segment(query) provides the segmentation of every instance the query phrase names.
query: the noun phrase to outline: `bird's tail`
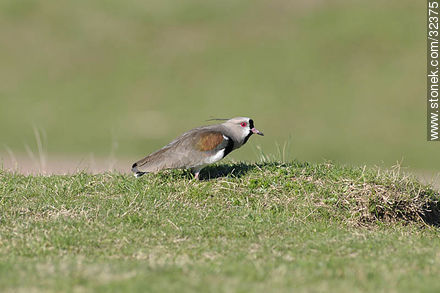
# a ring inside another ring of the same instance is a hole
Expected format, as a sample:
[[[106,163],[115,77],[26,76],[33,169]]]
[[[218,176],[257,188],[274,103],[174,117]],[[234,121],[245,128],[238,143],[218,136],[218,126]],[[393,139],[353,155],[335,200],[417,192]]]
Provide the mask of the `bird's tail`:
[[[133,172],[135,177],[137,178],[140,177],[146,173],[147,172],[142,172],[138,170],[138,164],[136,163],[135,162],[132,166],[132,167],[131,171]]]

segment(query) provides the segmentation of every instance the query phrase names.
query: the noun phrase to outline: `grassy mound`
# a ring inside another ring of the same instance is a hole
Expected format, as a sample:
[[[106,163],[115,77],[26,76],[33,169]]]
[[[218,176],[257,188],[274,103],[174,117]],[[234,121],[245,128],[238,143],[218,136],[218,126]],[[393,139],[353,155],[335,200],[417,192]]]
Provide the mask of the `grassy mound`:
[[[20,209],[31,207],[30,203],[56,197],[63,201],[69,201],[77,198],[99,196],[103,199],[119,196],[163,200],[173,205],[185,203],[194,207],[199,205],[201,200],[206,204],[221,209],[225,209],[235,206],[244,206],[261,212],[268,211],[277,214],[282,213],[296,215],[304,220],[310,217],[327,220],[331,219],[350,224],[373,224],[379,221],[423,221],[428,224],[438,225],[440,221],[440,194],[430,187],[420,184],[415,178],[400,174],[399,169],[384,170],[338,166],[330,163],[313,165],[305,163],[293,162],[294,163],[228,164],[208,167],[202,173],[200,182],[192,179],[192,175],[186,171],[175,170],[163,172],[157,175],[149,174],[139,179],[135,179],[128,175],[114,174],[91,175],[81,173],[70,176],[28,177],[15,174],[1,173],[3,189],[11,191],[16,195],[41,194],[26,204],[20,204]],[[14,209],[4,212],[8,214]],[[3,196],[10,197],[10,193]]]
[[[112,173],[93,175],[84,173],[62,176],[26,176],[0,171],[0,291],[70,291],[74,288],[83,291],[144,291],[146,287],[153,291],[205,292],[210,291],[265,291],[290,292],[293,287],[302,291],[319,290],[350,292],[356,287],[375,291],[379,285],[385,291],[411,291],[422,286],[440,289],[437,280],[440,269],[435,263],[440,260],[436,248],[439,244],[439,193],[411,178],[400,175],[397,169],[386,171],[339,166],[330,164],[292,163],[241,164],[212,166],[204,170],[201,181],[197,181],[186,171],[168,171],[158,174],[149,174],[137,179],[132,176]],[[427,223],[426,229],[419,228]]]
[[[273,207],[287,209],[291,206],[301,205],[314,209],[314,214],[324,218],[334,219],[336,218],[344,222],[360,224],[373,224],[379,221],[423,221],[428,224],[440,225],[440,216],[439,193],[432,188],[421,184],[413,177],[400,173],[399,167],[389,170],[385,170],[337,166],[331,163],[311,165],[306,163],[295,162],[290,164],[272,163],[249,165],[243,164],[212,167],[206,171],[205,178],[229,176],[238,177],[236,190],[259,202],[263,194],[265,198],[258,204],[265,207]]]

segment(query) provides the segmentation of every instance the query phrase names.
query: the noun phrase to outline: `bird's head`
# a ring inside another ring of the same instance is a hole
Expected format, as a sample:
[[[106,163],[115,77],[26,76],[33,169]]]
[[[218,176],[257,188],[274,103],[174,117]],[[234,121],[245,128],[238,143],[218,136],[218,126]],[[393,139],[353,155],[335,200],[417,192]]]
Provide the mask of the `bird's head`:
[[[255,128],[253,119],[245,117],[238,117],[227,120],[224,124],[233,134],[241,145],[246,143],[249,138],[252,134],[257,134],[263,136],[264,134]]]

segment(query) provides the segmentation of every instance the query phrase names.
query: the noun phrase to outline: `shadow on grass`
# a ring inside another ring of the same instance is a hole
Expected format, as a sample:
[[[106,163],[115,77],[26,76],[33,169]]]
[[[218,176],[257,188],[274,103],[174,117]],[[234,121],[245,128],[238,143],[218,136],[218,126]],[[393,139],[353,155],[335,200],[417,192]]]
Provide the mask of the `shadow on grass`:
[[[208,166],[201,171],[200,176],[200,180],[207,180],[214,179],[222,177],[231,177],[240,178],[246,175],[246,174],[255,170],[261,170],[267,168],[271,168],[289,165],[293,164],[289,164],[276,162],[268,162],[266,163],[256,163],[250,164],[244,163],[228,164],[216,165]],[[295,166],[302,167],[308,165],[307,163],[294,162]]]
[[[265,168],[272,168],[289,165],[290,164],[282,164],[273,162],[275,163],[255,163],[251,164],[243,163],[212,165],[206,167],[201,170],[199,177],[200,181],[207,181],[218,178],[225,177],[240,178],[246,175],[246,174],[255,170],[261,170]],[[159,172],[157,176],[162,176],[167,179],[171,174],[177,178],[194,179],[194,175],[192,171],[188,169],[178,169],[174,170],[168,170],[164,172]]]
[[[209,166],[203,169],[200,174],[200,180],[207,180],[230,176],[233,177],[239,178],[246,175],[249,172],[259,168],[259,166],[255,164],[250,165],[243,163],[236,164],[228,164],[212,166]]]

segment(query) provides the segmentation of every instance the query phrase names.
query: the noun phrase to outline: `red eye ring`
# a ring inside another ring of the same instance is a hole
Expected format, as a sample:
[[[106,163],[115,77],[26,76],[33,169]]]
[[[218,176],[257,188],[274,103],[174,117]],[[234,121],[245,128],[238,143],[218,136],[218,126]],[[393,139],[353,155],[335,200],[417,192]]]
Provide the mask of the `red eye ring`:
[[[239,124],[243,127],[246,127],[247,125],[247,123],[246,122],[242,122]]]

